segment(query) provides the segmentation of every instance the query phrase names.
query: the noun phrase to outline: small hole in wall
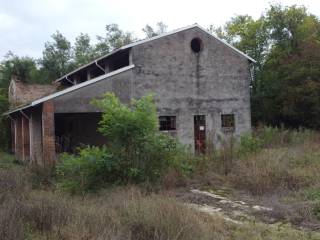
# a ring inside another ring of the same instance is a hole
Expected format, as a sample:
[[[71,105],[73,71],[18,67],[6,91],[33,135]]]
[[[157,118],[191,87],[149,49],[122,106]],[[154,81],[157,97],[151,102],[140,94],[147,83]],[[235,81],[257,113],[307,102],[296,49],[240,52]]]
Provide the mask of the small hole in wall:
[[[193,38],[195,39],[192,39],[191,44],[191,49],[194,51],[192,52],[199,53],[202,49],[202,43],[201,39],[197,38]]]

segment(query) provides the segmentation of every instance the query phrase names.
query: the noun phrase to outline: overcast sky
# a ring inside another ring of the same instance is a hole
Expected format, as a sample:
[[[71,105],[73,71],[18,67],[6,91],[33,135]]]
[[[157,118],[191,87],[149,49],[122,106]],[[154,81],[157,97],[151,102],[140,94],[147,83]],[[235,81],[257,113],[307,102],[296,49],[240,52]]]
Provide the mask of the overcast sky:
[[[4,0],[0,0],[0,60],[10,50],[19,56],[26,55],[33,57],[40,57],[44,46],[44,42],[50,40],[50,37],[57,29],[70,40],[74,42],[74,38],[82,32],[87,33],[94,39],[96,35],[103,35],[105,24],[116,23],[124,30],[134,32],[135,35],[140,38],[144,36],[141,29],[147,24],[154,25],[157,21],[162,21],[167,24],[170,30],[197,23],[207,28],[210,24],[219,26],[236,14],[248,14],[257,19],[268,6],[270,2],[280,2],[284,5],[290,5],[294,4],[306,6],[310,12],[320,17],[320,2],[317,0],[283,0],[279,1],[261,0],[222,0],[218,1],[210,0],[159,0],[155,1],[149,0],[134,0],[130,1],[120,0]]]

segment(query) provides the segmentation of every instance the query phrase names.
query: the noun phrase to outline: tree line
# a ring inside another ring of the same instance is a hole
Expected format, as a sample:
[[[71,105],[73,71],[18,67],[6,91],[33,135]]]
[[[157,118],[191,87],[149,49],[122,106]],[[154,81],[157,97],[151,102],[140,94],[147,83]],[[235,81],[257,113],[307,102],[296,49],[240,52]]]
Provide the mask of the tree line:
[[[253,123],[257,124],[261,123],[276,126],[283,126],[291,128],[296,128],[303,127],[315,129],[320,129],[320,25],[319,18],[311,13],[303,6],[296,6],[296,5],[285,7],[277,4],[271,6],[255,21],[251,16],[245,15],[237,16],[228,21],[224,26],[216,28],[211,25],[210,30],[225,40],[255,59],[257,62],[254,67],[254,79],[252,83],[252,95],[251,95]]]
[[[122,46],[137,40],[133,33],[121,30],[117,24],[108,24],[105,28],[105,33],[103,36],[99,35],[95,38],[97,43],[93,44],[89,35],[82,32],[75,40],[73,45],[60,31],[55,32],[51,37],[52,39],[44,44],[44,48],[41,58],[37,59],[28,56],[20,57],[11,52],[7,53],[4,59],[0,64],[0,88],[7,89],[9,83],[12,75],[16,75],[23,81],[27,83],[50,83],[54,80],[70,71],[87,63]],[[166,31],[167,27],[164,23],[160,22],[154,27],[147,25],[142,29],[147,38],[153,37]]]

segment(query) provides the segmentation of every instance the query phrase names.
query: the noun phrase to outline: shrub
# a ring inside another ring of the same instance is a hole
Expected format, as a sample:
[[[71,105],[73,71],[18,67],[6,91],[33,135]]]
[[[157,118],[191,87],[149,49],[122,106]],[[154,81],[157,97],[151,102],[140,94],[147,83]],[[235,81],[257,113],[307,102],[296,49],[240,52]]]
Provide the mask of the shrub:
[[[313,188],[305,190],[305,193],[306,199],[314,201],[316,200],[320,201],[320,189],[318,188]]]
[[[151,95],[145,96],[138,100],[132,100],[129,105],[122,104],[119,100],[113,93],[107,93],[102,100],[94,100],[94,104],[101,109],[103,113],[100,125],[99,130],[108,140],[108,148],[119,165],[122,172],[120,178],[121,182],[141,182],[148,181],[155,182],[166,172],[169,167],[173,167],[182,171],[187,170],[186,163],[179,155],[184,151],[174,138],[159,132],[158,121],[155,104]]]
[[[9,139],[9,135],[10,135],[8,122],[7,117],[3,116],[3,114],[8,108],[8,100],[4,92],[1,88],[0,91],[0,150],[4,150],[7,151],[9,146],[8,147]]]
[[[258,127],[254,132],[254,137],[258,138],[261,142],[262,147],[280,147],[294,145],[299,144],[313,140],[319,136],[314,131],[307,129],[302,128],[296,129],[287,129],[274,127],[264,126],[262,127]]]
[[[191,172],[192,168],[183,156],[183,154],[179,154],[173,149],[177,149],[176,142],[171,138],[159,134],[145,142],[144,148],[139,150],[144,152],[140,152],[140,157],[134,160],[125,158],[119,153],[115,153],[114,150],[110,150],[105,147],[87,147],[80,149],[78,155],[67,154],[65,153],[60,156],[60,160],[56,167],[58,182],[58,187],[71,193],[80,193],[95,190],[108,184],[126,184],[131,182],[135,183],[144,182],[155,182],[167,172],[169,168],[173,169],[183,175],[182,172],[187,174]]]
[[[77,155],[63,154],[60,162],[57,166],[57,171],[60,181],[60,188],[68,190],[72,192],[86,191],[98,188],[107,183],[119,183],[124,184],[129,183],[152,182],[157,182],[171,168],[184,174],[191,171],[192,167],[185,157],[185,149],[173,138],[158,131],[158,120],[155,107],[152,96],[148,96],[144,97],[139,100],[133,100],[129,106],[123,104],[116,98],[114,94],[107,93],[103,99],[94,101],[94,104],[102,110],[103,114],[98,130],[108,139],[107,145],[103,147],[88,147],[81,149]]]
[[[245,135],[241,136],[240,140],[240,144],[238,152],[240,155],[241,156],[247,156],[247,155],[252,153],[256,153],[262,149],[262,143],[260,139],[250,134]]]
[[[115,164],[111,159],[111,155],[107,151],[105,147],[100,148],[96,147],[92,147],[88,146],[79,150],[79,155],[74,155],[65,153],[60,156],[60,160],[56,167],[56,170],[60,189],[66,190],[72,193],[77,193],[89,190],[93,190],[100,186],[104,178],[110,178],[109,173],[117,169],[112,165]]]
[[[43,167],[36,164],[30,164],[25,166],[25,171],[29,173],[29,178],[33,189],[47,189],[54,186],[55,180],[55,169],[53,168],[43,168]]]

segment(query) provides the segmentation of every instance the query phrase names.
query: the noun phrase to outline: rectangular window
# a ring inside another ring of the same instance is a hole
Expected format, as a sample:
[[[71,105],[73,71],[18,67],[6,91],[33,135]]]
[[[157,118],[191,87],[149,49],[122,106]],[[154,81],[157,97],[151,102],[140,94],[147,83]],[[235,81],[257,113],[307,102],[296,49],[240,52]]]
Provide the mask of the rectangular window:
[[[222,129],[225,131],[234,131],[235,127],[235,118],[234,114],[223,114],[221,115],[221,119]]]
[[[176,116],[160,116],[159,119],[159,130],[161,131],[165,131],[176,130]]]

